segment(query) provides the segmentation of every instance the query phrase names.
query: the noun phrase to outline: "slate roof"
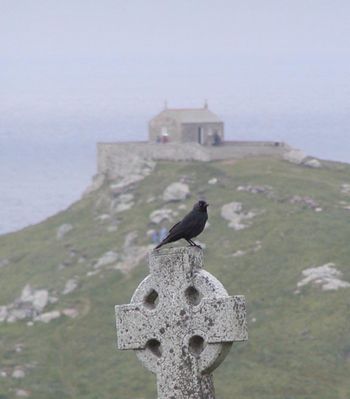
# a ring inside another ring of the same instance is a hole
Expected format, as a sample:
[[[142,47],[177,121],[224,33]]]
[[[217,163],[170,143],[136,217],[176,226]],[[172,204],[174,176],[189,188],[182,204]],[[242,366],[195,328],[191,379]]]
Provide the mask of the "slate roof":
[[[206,108],[195,108],[191,109],[166,109],[161,112],[158,116],[166,116],[171,117],[175,119],[180,123],[217,123],[222,121],[218,116]]]

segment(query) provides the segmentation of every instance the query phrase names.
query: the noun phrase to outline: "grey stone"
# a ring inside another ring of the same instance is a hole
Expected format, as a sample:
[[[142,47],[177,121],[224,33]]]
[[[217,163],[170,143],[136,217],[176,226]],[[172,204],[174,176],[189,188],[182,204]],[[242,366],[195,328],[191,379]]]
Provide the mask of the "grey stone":
[[[315,159],[310,159],[306,161],[305,160],[304,165],[312,168],[321,168],[322,166],[321,162],[319,160]]]
[[[350,183],[345,183],[341,184],[341,192],[344,194],[350,194]]]
[[[43,289],[39,290],[35,290],[33,294],[32,305],[33,303],[33,307],[37,312],[41,313],[48,303],[49,299],[49,293],[47,290]]]
[[[34,320],[36,321],[40,321],[45,323],[49,323],[51,321],[60,317],[61,316],[61,312],[57,310],[54,311],[43,313],[35,318]]]
[[[30,391],[22,389],[16,389],[16,396],[19,397],[29,397],[31,396]]]
[[[0,322],[4,322],[6,319],[8,315],[8,311],[6,306],[0,306]]]
[[[62,310],[62,314],[70,318],[76,318],[79,314],[78,310],[74,308],[67,308]]]
[[[134,204],[133,200],[134,198],[133,194],[121,194],[113,201],[111,207],[114,212],[117,213],[123,212],[132,208]]]
[[[108,251],[102,256],[94,266],[95,269],[97,269],[110,264],[114,263],[118,260],[119,256],[118,253],[117,253],[113,251]]]
[[[95,191],[99,190],[103,185],[106,179],[106,177],[105,175],[101,173],[94,176],[92,182],[85,190],[82,195],[82,197],[84,197]]]
[[[9,265],[9,263],[10,263],[8,259],[0,259],[0,268],[2,268]]]
[[[188,185],[180,182],[176,182],[171,184],[164,190],[163,196],[163,200],[167,202],[176,201],[180,201],[184,200],[190,196],[190,192],[189,187]]]
[[[72,292],[78,287],[78,281],[74,278],[72,278],[67,281],[63,290],[62,293],[64,295],[70,294]]]
[[[13,371],[12,376],[12,378],[19,379],[23,378],[25,377],[25,373],[23,369],[17,368]]]
[[[69,232],[73,229],[73,226],[71,224],[65,223],[67,224],[62,224],[57,230],[56,236],[59,240],[61,239]]]
[[[202,251],[195,247],[162,249],[164,250],[150,252],[150,275],[145,278],[136,290],[129,305],[116,305],[116,321],[118,337],[118,349],[133,349],[144,366],[157,375],[158,399],[211,399],[215,398],[211,372],[221,363],[228,353],[233,341],[242,341],[247,339],[245,308],[245,300],[243,296],[229,296],[223,286],[214,276],[202,269]]]
[[[222,206],[221,211],[221,216],[230,223],[227,225],[237,231],[249,227],[251,223],[249,220],[256,216],[258,213],[251,211],[247,212],[243,212],[243,208],[241,203],[237,202],[232,202]]]
[[[173,217],[177,215],[176,214],[173,210],[169,209],[160,209],[153,211],[150,215],[150,221],[155,224],[158,224],[166,220],[170,222],[174,221],[173,220]]]
[[[294,163],[299,165],[302,164],[302,163],[306,157],[305,153],[298,149],[292,149],[292,150],[287,152],[283,154],[283,159],[289,162]]]
[[[218,181],[218,180],[215,176],[213,179],[212,177],[209,181],[208,179],[208,184],[213,185],[215,185]]]
[[[326,291],[331,290],[337,290],[340,288],[350,288],[350,283],[341,279],[342,275],[340,271],[336,269],[334,263],[329,263],[322,266],[317,267],[313,267],[303,270],[302,275],[303,273],[304,278],[296,284],[298,288],[299,288],[308,284],[314,284],[321,285],[322,289]],[[299,294],[299,291],[295,292]]]

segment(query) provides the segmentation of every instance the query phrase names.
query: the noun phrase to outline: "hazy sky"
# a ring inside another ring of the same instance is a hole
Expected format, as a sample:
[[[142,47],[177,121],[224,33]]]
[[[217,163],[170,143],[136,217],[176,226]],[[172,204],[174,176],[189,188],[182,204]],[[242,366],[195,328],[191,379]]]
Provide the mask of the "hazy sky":
[[[43,119],[57,118],[66,121],[67,126],[78,119],[84,128],[84,121],[98,120],[102,121],[124,119],[134,115],[145,120],[162,108],[164,98],[168,100],[169,106],[201,106],[206,97],[211,108],[224,117],[231,118],[253,115],[263,118],[312,115],[327,121],[328,115],[346,127],[350,108],[350,0],[188,0],[184,1],[132,0],[0,0],[0,121],[8,129],[23,121],[34,120],[38,127]],[[146,125],[140,135],[146,133]],[[228,130],[235,126],[229,123]]]

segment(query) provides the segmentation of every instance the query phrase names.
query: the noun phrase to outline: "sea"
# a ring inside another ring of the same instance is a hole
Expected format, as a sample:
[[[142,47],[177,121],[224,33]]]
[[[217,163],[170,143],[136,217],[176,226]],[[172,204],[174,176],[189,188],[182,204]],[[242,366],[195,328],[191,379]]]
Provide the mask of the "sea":
[[[32,125],[17,121],[0,126],[0,235],[16,231],[28,226],[42,221],[60,211],[65,209],[78,200],[96,172],[96,142],[103,142],[141,140],[147,140],[147,116],[143,115],[138,118],[134,116],[119,118],[101,123],[94,123],[81,121],[77,124],[58,124],[54,121],[50,123]],[[350,163],[350,114],[314,115],[232,115],[224,115],[226,138],[232,140],[263,140],[284,141],[302,150],[307,154],[319,158]]]

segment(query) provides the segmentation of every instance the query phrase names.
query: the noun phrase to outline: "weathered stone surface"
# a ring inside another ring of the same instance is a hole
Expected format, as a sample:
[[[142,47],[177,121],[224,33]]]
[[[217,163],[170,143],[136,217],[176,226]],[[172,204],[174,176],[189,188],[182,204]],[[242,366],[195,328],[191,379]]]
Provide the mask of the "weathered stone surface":
[[[100,258],[94,266],[95,269],[97,269],[110,264],[114,263],[118,260],[119,256],[118,253],[117,253],[113,251],[108,251]]]
[[[8,315],[8,311],[6,306],[0,306],[0,322],[4,322],[6,319]]]
[[[19,379],[26,377],[25,376],[25,372],[24,370],[20,368],[16,368],[16,370],[15,368],[12,374],[12,378]]]
[[[350,194],[350,183],[345,183],[341,184],[341,192],[344,194]]]
[[[8,259],[0,259],[0,268],[2,268],[9,265],[9,263],[10,263]]]
[[[72,225],[67,223],[68,224],[62,224],[57,230],[56,236],[59,240],[61,239],[69,232],[73,229],[73,227]]]
[[[230,297],[220,282],[202,268],[202,251],[197,248],[189,247],[185,248],[173,248],[150,252],[150,275],[144,279],[136,290],[129,305],[116,305],[116,319],[119,349],[133,349],[145,367],[157,374],[158,395],[159,399],[214,399],[214,390],[211,373],[224,359],[234,341],[242,341],[247,339],[245,312],[245,300],[243,296]]]
[[[77,309],[73,308],[67,308],[62,310],[62,314],[70,318],[75,318],[79,315],[79,311]]]
[[[300,150],[298,149],[292,149],[292,150],[287,152],[284,154],[283,155],[283,159],[289,162],[297,164],[302,164],[303,160],[306,158],[306,154]]]
[[[78,287],[78,281],[74,278],[72,278],[67,281],[63,290],[62,293],[64,295],[70,294],[72,292]]]
[[[117,197],[117,198],[113,200],[111,206],[111,210],[117,213],[123,212],[132,208],[134,204],[134,195],[132,194],[122,194]]]
[[[150,215],[150,221],[155,224],[158,224],[165,220],[170,221],[170,222],[173,221],[173,217],[176,216],[175,212],[170,209],[160,209],[153,211]]]
[[[305,269],[302,273],[304,278],[296,284],[298,288],[302,287],[308,284],[313,284],[320,285],[324,291],[333,290],[337,290],[340,288],[350,288],[350,283],[341,279],[343,273],[336,269],[334,263],[329,263],[322,266]],[[300,293],[297,290],[296,293]]]
[[[241,203],[237,202],[232,202],[222,206],[221,211],[221,216],[229,222],[228,226],[238,231],[248,227],[251,223],[250,220],[258,214],[252,211],[246,212],[243,211],[243,207]]]
[[[304,165],[312,168],[321,168],[322,166],[321,162],[319,160],[315,159],[310,159],[306,161],[305,160]]]
[[[189,197],[190,195],[189,185],[180,182],[176,182],[171,184],[164,190],[163,196],[163,200],[167,202],[176,201],[181,201]]]
[[[43,313],[35,318],[34,320],[36,321],[40,321],[45,323],[49,323],[51,321],[60,317],[61,316],[61,312],[57,310],[54,311]]]

